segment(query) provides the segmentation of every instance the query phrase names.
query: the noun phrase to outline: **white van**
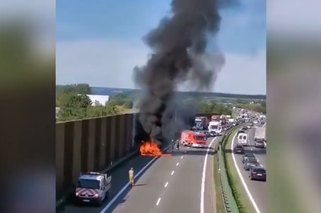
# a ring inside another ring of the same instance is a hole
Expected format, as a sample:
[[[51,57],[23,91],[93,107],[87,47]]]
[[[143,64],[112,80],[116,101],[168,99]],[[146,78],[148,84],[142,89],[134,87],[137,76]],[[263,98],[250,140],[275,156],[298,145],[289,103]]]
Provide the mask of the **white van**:
[[[222,129],[222,127],[219,121],[213,121],[209,122],[208,130],[210,135],[212,136],[210,137],[214,137],[218,135],[221,135]]]
[[[237,136],[237,143],[238,145],[247,146],[248,144],[247,134],[245,133],[239,133]]]

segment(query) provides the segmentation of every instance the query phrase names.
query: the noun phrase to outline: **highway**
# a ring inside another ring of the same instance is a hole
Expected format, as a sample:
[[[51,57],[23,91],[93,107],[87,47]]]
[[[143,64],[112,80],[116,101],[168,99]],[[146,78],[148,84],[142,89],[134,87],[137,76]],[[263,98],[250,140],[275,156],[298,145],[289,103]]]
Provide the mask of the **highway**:
[[[112,178],[112,188],[110,197],[101,207],[87,206],[76,206],[71,203],[65,205],[56,212],[63,213],[140,213],[146,212],[153,213],[175,212],[180,213],[210,213],[215,211],[215,203],[213,181],[213,149],[197,149],[185,147],[181,147],[180,151],[167,150],[168,156],[161,157],[157,159],[149,157],[137,156],[111,174]],[[128,171],[130,167],[134,168],[136,175],[135,177],[136,183],[134,187],[128,186]],[[213,138],[207,141],[208,145],[214,146],[217,141]]]
[[[236,165],[238,168],[242,177],[240,180],[241,181],[243,186],[246,185],[246,187],[244,187],[244,195],[250,196],[249,197],[249,198],[256,212],[257,213],[266,213],[267,211],[267,182],[258,181],[250,180],[248,176],[249,176],[249,172],[244,170],[243,167],[242,159],[242,155],[233,154],[235,158]],[[253,147],[248,147],[245,152],[253,152],[256,156],[260,163],[260,165],[261,163],[265,169],[266,167],[266,149],[257,148]],[[247,131],[247,132],[249,139],[249,143],[254,146],[254,141],[255,127],[251,129]],[[234,144],[233,141],[231,145],[233,148],[236,144],[236,137],[232,136],[235,138],[233,138]],[[241,180],[243,179],[244,181]]]

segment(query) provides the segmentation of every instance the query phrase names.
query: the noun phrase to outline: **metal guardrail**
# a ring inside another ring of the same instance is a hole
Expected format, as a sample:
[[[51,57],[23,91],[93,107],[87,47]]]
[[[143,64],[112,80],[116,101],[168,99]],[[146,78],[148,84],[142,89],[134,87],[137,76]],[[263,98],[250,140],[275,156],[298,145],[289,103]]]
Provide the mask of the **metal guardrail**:
[[[237,127],[233,128],[227,132],[225,134],[222,138],[219,145],[218,150],[219,170],[219,176],[223,201],[224,202],[225,212],[230,213],[239,213],[239,210],[235,199],[233,195],[231,187],[228,180],[225,162],[224,159],[224,155],[223,146],[231,134]]]

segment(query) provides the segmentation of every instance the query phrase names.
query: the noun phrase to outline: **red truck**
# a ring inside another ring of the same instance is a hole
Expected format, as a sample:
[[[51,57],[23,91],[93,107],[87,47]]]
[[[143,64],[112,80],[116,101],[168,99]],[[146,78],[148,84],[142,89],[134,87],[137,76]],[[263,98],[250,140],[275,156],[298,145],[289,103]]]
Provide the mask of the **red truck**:
[[[181,136],[181,141],[182,145],[186,146],[195,147],[206,147],[206,135],[204,133],[200,133],[192,131],[186,130],[187,131],[182,131]]]

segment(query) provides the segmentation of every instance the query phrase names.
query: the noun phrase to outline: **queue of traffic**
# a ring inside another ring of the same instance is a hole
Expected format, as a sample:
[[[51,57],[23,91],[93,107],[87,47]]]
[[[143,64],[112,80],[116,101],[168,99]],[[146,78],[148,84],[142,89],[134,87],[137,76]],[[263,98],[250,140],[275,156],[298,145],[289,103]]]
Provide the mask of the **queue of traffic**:
[[[255,155],[255,154],[248,150],[246,147],[251,146],[248,142],[248,136],[246,132],[245,131],[249,129],[247,128],[252,128],[251,125],[250,126],[246,126],[240,129],[237,133],[237,143],[233,150],[234,155],[235,154],[242,154],[243,156],[242,161],[243,165],[243,169],[249,172],[249,176],[248,177],[252,180],[259,180],[266,181],[266,168],[264,168]],[[265,148],[264,140],[256,138],[255,141],[254,147],[256,148],[263,149]]]

